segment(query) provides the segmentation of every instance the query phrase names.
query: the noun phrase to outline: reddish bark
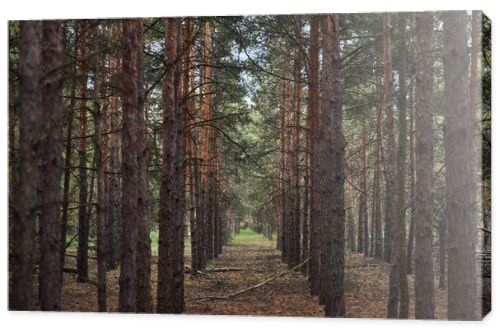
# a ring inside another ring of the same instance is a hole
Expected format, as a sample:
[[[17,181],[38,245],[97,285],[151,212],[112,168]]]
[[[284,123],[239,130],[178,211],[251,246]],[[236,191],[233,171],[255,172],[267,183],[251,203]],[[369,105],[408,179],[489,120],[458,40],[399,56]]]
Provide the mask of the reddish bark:
[[[180,19],[176,18],[166,19],[165,42],[166,47],[165,58],[168,69],[165,76],[163,90],[164,107],[163,124],[163,172],[160,192],[159,239],[157,313],[181,313],[184,309],[184,165],[185,160],[183,114],[180,104],[181,63],[177,61],[179,40],[181,34]]]
[[[123,181],[122,192],[122,210],[120,266],[120,274],[119,283],[120,287],[119,300],[119,312],[136,312],[137,280],[137,264],[136,266],[138,231],[138,204],[137,197],[139,172],[137,162],[138,147],[137,136],[138,127],[137,116],[139,112],[138,99],[139,88],[138,66],[138,60],[139,38],[140,20],[134,19],[124,19],[122,23],[123,28],[122,43],[122,67],[123,75],[122,90],[123,117],[122,126],[122,147],[127,148],[122,150],[122,177]]]

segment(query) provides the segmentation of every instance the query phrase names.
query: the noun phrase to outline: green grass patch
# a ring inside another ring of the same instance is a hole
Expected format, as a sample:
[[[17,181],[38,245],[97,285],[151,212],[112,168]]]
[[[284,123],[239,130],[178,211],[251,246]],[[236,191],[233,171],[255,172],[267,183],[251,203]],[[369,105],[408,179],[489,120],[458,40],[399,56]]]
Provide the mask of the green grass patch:
[[[240,228],[240,234],[235,235],[231,242],[242,243],[275,243],[275,235],[273,235],[273,239],[274,240],[270,241],[262,235],[249,228]],[[159,234],[157,230],[152,230],[150,233],[152,255],[157,256],[158,254],[158,248]],[[76,253],[77,251],[78,239],[74,238],[71,245],[68,247],[68,251]],[[191,241],[189,237],[186,237],[185,241],[185,252],[188,256],[190,253],[190,243]],[[89,247],[93,249],[95,246],[93,240],[89,240]],[[68,243],[73,237],[68,235],[67,239]]]
[[[160,233],[156,230],[152,230],[150,233],[152,255],[157,256],[158,254],[159,234]],[[191,243],[190,237],[186,237],[184,241],[185,254],[190,255],[190,241]]]
[[[273,242],[275,241],[270,241],[261,234],[260,234],[249,228],[242,228],[241,230],[240,228],[240,233],[235,235],[233,239],[233,242],[245,242],[256,243]]]
[[[151,250],[153,255],[157,255],[158,253],[158,245],[159,235],[158,231],[152,230],[150,233],[151,246]]]

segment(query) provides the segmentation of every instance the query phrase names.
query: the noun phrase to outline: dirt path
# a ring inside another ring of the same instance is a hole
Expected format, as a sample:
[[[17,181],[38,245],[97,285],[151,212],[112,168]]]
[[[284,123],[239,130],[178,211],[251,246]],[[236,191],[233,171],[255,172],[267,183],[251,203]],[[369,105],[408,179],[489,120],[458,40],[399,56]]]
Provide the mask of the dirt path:
[[[323,317],[323,307],[319,305],[318,298],[310,296],[306,276],[298,272],[290,272],[260,287],[232,298],[224,299],[202,299],[207,296],[224,296],[250,287],[288,270],[282,262],[280,254],[275,248],[275,241],[269,241],[252,232],[244,231],[224,249],[218,259],[212,260],[207,267],[208,273],[194,277],[185,274],[186,314],[292,316]],[[347,254],[346,259],[345,297],[346,301],[346,317],[369,318],[385,318],[387,313],[387,302],[389,265],[379,260],[365,257],[361,254]],[[77,283],[74,274],[66,273],[64,278],[63,297],[63,311],[95,312],[97,308],[95,286],[90,283]],[[108,273],[108,310],[114,312],[118,311],[118,283],[119,269]],[[446,289],[436,289],[436,318],[446,319]],[[410,274],[409,279],[410,305],[410,318],[414,317],[414,277]],[[152,298],[156,301],[156,256],[152,268]],[[214,268],[240,268],[240,271],[218,272],[209,272]],[[90,279],[96,278],[95,261],[90,261]],[[74,258],[69,258],[66,266],[75,267]],[[189,264],[189,251],[187,261]]]
[[[213,264],[218,268],[225,267],[242,268],[244,271],[211,273],[210,276],[202,276],[196,279],[187,279],[187,295],[186,312],[194,314],[226,314],[249,315],[290,316],[323,316],[323,308],[318,305],[317,299],[310,296],[307,284],[307,278],[298,272],[290,272],[258,288],[230,299],[218,300],[211,299],[207,300],[190,300],[204,296],[223,296],[244,289],[262,282],[275,275],[287,271],[286,266],[281,261],[279,252],[275,250],[271,242],[235,242],[224,248],[224,252]]]

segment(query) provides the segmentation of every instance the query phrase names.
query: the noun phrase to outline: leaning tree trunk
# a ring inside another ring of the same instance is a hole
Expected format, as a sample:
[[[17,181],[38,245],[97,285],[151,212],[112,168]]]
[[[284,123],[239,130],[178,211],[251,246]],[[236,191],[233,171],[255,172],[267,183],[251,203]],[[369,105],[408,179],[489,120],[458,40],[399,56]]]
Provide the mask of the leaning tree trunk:
[[[416,13],[417,43],[418,60],[417,64],[415,125],[416,135],[415,143],[416,163],[415,208],[416,241],[415,258],[415,318],[420,319],[429,319],[434,318],[434,281],[432,252],[433,248],[433,236],[432,232],[433,216],[432,188],[433,180],[433,108],[432,104],[433,82],[432,50],[433,20],[432,13]]]
[[[21,78],[20,91],[19,138],[19,150],[17,166],[19,171],[18,178],[19,183],[13,196],[15,224],[13,230],[13,254],[12,285],[9,292],[10,296],[9,308],[13,310],[31,310],[32,306],[33,274],[35,243],[35,228],[37,217],[37,192],[39,179],[38,174],[38,168],[39,150],[41,146],[41,126],[40,121],[42,117],[40,79],[40,29],[38,21],[22,21],[20,25],[19,70]]]

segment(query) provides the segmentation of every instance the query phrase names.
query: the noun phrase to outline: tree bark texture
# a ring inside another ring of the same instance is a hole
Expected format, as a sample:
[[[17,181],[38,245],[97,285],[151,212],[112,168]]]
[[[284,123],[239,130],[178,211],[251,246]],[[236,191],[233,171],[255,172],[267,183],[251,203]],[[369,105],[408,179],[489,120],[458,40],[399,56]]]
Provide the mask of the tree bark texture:
[[[10,289],[10,297],[9,308],[13,310],[32,310],[32,293],[35,244],[35,227],[37,219],[37,192],[39,180],[38,174],[42,127],[39,121],[42,117],[40,79],[41,74],[40,67],[41,58],[40,47],[40,23],[36,21],[22,21],[20,25],[20,51],[19,68],[21,79],[20,94],[21,98],[19,114],[19,143],[18,166],[19,170],[18,179],[19,183],[14,194],[14,216],[15,222],[13,230],[13,256],[12,285]]]
[[[165,41],[166,46],[165,59],[168,69],[164,80],[163,93],[164,104],[163,127],[163,172],[160,196],[159,231],[158,288],[158,296],[157,313],[181,313],[184,309],[184,186],[184,163],[185,159],[183,115],[180,103],[181,63],[176,61],[178,54],[179,37],[181,33],[180,18],[167,18],[166,22]]]
[[[323,234],[327,235],[322,246],[322,262],[321,271],[323,276],[321,280],[322,294],[326,297],[325,310],[326,317],[341,317],[345,315],[344,292],[344,160],[344,150],[345,142],[342,127],[342,94],[340,78],[341,63],[340,52],[340,37],[338,17],[334,15],[325,15],[322,19],[321,30],[322,34],[323,60],[323,68],[321,74],[321,108],[318,155],[318,175],[320,179],[318,183],[318,192],[319,208],[321,212],[320,216],[324,222]]]
[[[434,281],[432,252],[433,248],[433,236],[432,232],[433,216],[433,200],[432,195],[433,173],[433,108],[432,104],[433,84],[432,47],[433,25],[433,18],[431,13],[416,13],[417,43],[417,74],[416,81],[415,144],[416,166],[415,201],[415,228],[416,234],[415,257],[415,318],[420,319],[433,319],[435,304],[434,297]]]
[[[447,246],[448,254],[448,319],[477,320],[479,316],[479,295],[477,290],[476,265],[476,246],[478,236],[474,211],[476,198],[474,192],[476,188],[473,161],[473,126],[470,109],[468,76],[469,72],[468,66],[469,62],[467,46],[467,16],[465,11],[457,11],[443,13],[443,31],[444,47],[443,54],[445,87],[444,98],[445,132],[446,188],[446,212],[449,217]]]
[[[139,36],[138,30],[140,29],[141,21],[137,19],[125,19],[122,23],[123,28],[122,39],[122,69],[123,73],[122,92],[123,117],[122,126],[122,147],[127,148],[122,150],[122,177],[123,181],[122,188],[122,218],[120,244],[121,248],[120,257],[120,273],[119,284],[120,288],[119,299],[119,312],[136,312],[137,284],[137,266],[136,262],[137,256],[138,228],[139,221],[138,212],[138,202],[137,198],[139,173],[137,162],[138,146],[137,138],[138,128],[137,115],[140,111],[138,104],[139,84],[138,62]]]

